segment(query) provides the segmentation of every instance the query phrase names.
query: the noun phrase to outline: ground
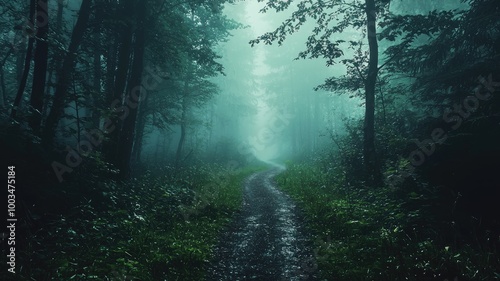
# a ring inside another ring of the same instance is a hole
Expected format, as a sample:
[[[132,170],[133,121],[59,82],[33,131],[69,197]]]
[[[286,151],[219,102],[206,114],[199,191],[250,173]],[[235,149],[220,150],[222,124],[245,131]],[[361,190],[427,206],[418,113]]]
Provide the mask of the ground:
[[[206,280],[257,280],[261,281],[270,280],[290,280],[294,281],[311,280],[318,280],[317,266],[314,258],[309,237],[306,230],[299,210],[288,196],[276,188],[274,177],[280,172],[282,168],[272,168],[274,169],[256,173],[247,178],[244,183],[244,205],[242,211],[223,234],[215,252],[214,262],[210,266]]]

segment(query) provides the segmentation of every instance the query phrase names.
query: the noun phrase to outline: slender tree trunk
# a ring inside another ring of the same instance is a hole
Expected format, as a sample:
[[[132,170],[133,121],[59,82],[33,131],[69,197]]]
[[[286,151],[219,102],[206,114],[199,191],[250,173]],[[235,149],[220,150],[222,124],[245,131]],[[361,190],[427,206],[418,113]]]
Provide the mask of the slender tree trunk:
[[[376,34],[376,11],[375,0],[366,0],[367,30],[369,49],[369,61],[368,72],[365,83],[365,109],[364,132],[364,155],[365,173],[366,179],[369,184],[381,184],[381,176],[377,161],[375,146],[375,89],[378,72],[378,44]]]
[[[142,147],[144,138],[144,134],[146,123],[146,114],[148,103],[148,97],[147,95],[143,101],[141,101],[141,103],[137,119],[138,119],[137,123],[137,127],[134,145],[133,148],[133,153],[132,153],[135,159],[135,161],[139,163],[141,160]]]
[[[179,168],[181,163],[182,153],[183,146],[185,142],[186,133],[187,117],[187,93],[189,84],[188,83],[188,75],[186,75],[185,87],[184,91],[184,95],[182,103],[182,109],[180,125],[181,132],[180,133],[180,137],[176,153],[175,164],[176,168]]]
[[[188,60],[189,65],[185,75],[183,94],[182,99],[181,110],[182,110],[181,114],[180,127],[181,131],[180,133],[180,137],[177,148],[175,160],[175,164],[176,168],[179,168],[182,160],[182,150],[185,142],[187,122],[188,99],[189,93],[189,81],[192,70],[191,69],[191,61]]]
[[[136,1],[137,5],[136,9],[137,15],[137,25],[138,27],[135,33],[135,42],[132,67],[130,78],[127,89],[126,104],[129,108],[130,112],[128,116],[123,121],[123,126],[120,139],[120,166],[119,166],[121,178],[127,178],[130,173],[130,162],[134,140],[134,134],[136,125],[139,102],[145,92],[142,86],[142,77],[144,65],[144,57],[146,33],[147,29],[146,24],[147,1]]]
[[[138,123],[137,130],[133,147],[132,156],[132,160],[138,163],[142,162],[141,161],[142,146],[143,144],[145,133],[144,135],[144,130],[145,122],[142,120],[138,120]]]
[[[7,97],[5,81],[4,75],[4,71],[3,67],[5,64],[8,58],[9,58],[13,51],[13,48],[10,48],[10,49],[6,55],[3,59],[1,64],[0,67],[0,82],[2,93],[2,98],[3,106],[7,107]]]
[[[34,40],[34,34],[30,34],[24,63],[24,68],[21,77],[20,82],[11,113],[11,118],[16,118],[18,109],[21,101],[22,100],[22,96],[25,90],[26,85],[30,69],[33,50]],[[29,21],[30,27],[34,30],[30,31],[34,33],[35,26],[34,28],[34,19],[36,7],[36,0],[31,0],[30,3]],[[29,27],[24,27],[27,28]]]
[[[45,124],[42,141],[45,146],[51,145],[54,138],[58,123],[64,111],[67,93],[74,67],[76,57],[76,53],[83,39],[90,16],[92,0],[83,0],[79,11],[79,15],[71,36],[69,47],[64,58],[61,70],[58,76],[58,81],[54,95],[53,103]]]
[[[5,85],[4,72],[3,68],[4,67],[0,68],[0,84],[2,92],[2,103],[3,101],[2,107],[6,107],[7,105],[6,87]]]
[[[161,163],[166,163],[169,158],[169,154],[171,142],[171,134],[167,133],[163,135],[162,149],[162,153],[160,154],[164,157],[159,158],[161,159]]]
[[[48,33],[49,27],[48,4],[48,0],[38,0],[36,8],[36,23],[37,27],[36,42],[36,47],[34,55],[34,66],[32,86],[30,101],[31,108],[30,125],[35,134],[39,134],[41,125],[43,107],[46,81],[48,61]]]
[[[116,74],[114,78],[113,92],[112,97],[110,102],[114,107],[118,108],[122,105],[123,98],[125,94],[125,90],[127,83],[127,79],[129,75],[129,66],[131,57],[133,33],[133,16],[132,11],[135,9],[131,0],[124,2],[121,13],[126,20],[125,25],[121,33],[121,40],[118,52],[118,60]],[[114,130],[110,130],[108,133],[108,141],[105,143],[104,150],[107,160],[119,167],[123,165],[121,162],[119,139],[122,125],[121,121],[128,117],[125,112],[119,112],[113,111],[111,114],[110,119],[114,125]]]
[[[209,126],[209,134],[206,145],[206,151],[208,152],[209,147],[211,147],[213,135],[213,128],[215,113],[215,105],[213,102],[210,107],[210,112],[207,112],[207,115],[208,113],[210,117]]]
[[[184,121],[181,121],[180,128],[181,129],[180,136],[176,153],[176,160],[175,165],[177,168],[180,167],[180,164],[182,156],[182,151],[185,140],[186,132],[186,125]]]
[[[21,49],[20,47],[16,47],[16,49],[19,48],[17,53],[16,54],[16,82],[20,85],[22,80],[24,69],[26,52],[25,54],[26,49]],[[23,46],[25,45],[27,44],[23,44]],[[29,44],[29,39],[28,42]]]
[[[76,121],[77,129],[77,143],[80,143],[81,139],[81,124],[79,103],[79,99],[75,84],[75,80],[74,77],[72,83],[73,87],[73,91],[75,108]]]
[[[46,91],[47,95],[49,95],[52,87],[53,87],[53,80],[54,72],[60,68],[60,64],[61,60],[58,55],[51,59],[52,62],[50,66],[49,66],[47,83],[46,87]],[[59,36],[62,32],[62,19],[64,6],[63,5],[63,1],[58,1],[58,6],[56,15],[55,28],[55,34]],[[47,113],[48,106],[45,106],[43,112],[43,116],[45,117]]]
[[[106,95],[105,99],[105,103],[108,107],[113,100],[114,88],[115,72],[117,56],[118,43],[118,39],[115,37],[114,43],[110,45],[109,49],[107,50],[106,61],[106,69],[105,80],[106,78],[105,87]]]
[[[2,92],[2,107],[7,107],[8,105],[7,97],[6,92],[6,87],[5,83],[4,72],[3,68],[0,68],[0,84]]]
[[[63,1],[57,1],[57,5],[56,22],[56,33],[59,34],[62,32],[62,26],[63,12],[64,8]]]
[[[100,110],[102,109],[101,88],[102,73],[101,58],[102,45],[101,44],[101,27],[104,11],[103,3],[99,3],[96,7],[95,18],[94,38],[97,45],[96,48],[97,49],[94,53],[94,66],[93,81],[94,91],[92,91],[92,97],[93,103],[91,106],[91,112],[92,124],[93,128],[99,128],[100,118]]]
[[[385,125],[387,124],[386,113],[386,105],[383,90],[382,86],[379,86],[379,90],[382,106],[383,122],[384,126]]]

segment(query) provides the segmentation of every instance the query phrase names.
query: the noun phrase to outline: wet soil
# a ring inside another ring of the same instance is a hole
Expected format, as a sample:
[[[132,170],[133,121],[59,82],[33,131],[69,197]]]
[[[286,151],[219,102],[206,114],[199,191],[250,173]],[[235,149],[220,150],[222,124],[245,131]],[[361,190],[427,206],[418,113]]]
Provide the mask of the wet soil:
[[[216,248],[213,260],[208,270],[207,281],[239,280],[280,281],[290,280],[294,281],[313,280],[320,280],[315,276],[318,274],[310,240],[298,209],[288,196],[276,188],[274,177],[282,170],[278,168],[273,169],[251,175],[244,183],[244,205],[242,211],[228,228],[221,236],[220,242]]]

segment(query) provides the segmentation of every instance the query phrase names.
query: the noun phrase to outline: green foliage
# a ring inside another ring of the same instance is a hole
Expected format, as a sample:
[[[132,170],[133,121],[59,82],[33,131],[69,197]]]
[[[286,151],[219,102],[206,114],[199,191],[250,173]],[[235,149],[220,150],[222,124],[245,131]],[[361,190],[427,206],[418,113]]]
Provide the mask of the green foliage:
[[[71,197],[80,197],[80,204],[66,213],[55,215],[31,235],[29,245],[20,255],[20,264],[26,265],[17,275],[21,277],[44,278],[49,280],[200,280],[203,276],[203,268],[210,258],[212,248],[217,241],[219,232],[230,220],[233,214],[241,208],[242,196],[241,184],[244,178],[257,169],[230,170],[215,165],[202,167],[193,167],[177,172],[172,168],[166,167],[162,170],[163,176],[154,177],[149,172],[138,178],[122,183],[113,181],[97,182],[93,176],[79,183],[73,182],[65,183],[66,188],[72,192]],[[82,184],[87,186],[86,191],[73,187]]]
[[[387,187],[370,189],[332,181],[334,177],[343,177],[334,170],[326,171],[315,166],[297,165],[290,165],[288,169],[276,178],[280,187],[294,198],[303,210],[309,227],[316,237],[316,246],[315,253],[322,275],[329,280],[452,280],[457,277],[461,280],[498,280],[499,260],[498,254],[492,247],[478,248],[470,244],[455,244],[460,234],[442,217],[453,208],[453,203],[440,200],[433,191],[405,191]],[[493,238],[486,235],[475,237],[479,240],[486,241]]]

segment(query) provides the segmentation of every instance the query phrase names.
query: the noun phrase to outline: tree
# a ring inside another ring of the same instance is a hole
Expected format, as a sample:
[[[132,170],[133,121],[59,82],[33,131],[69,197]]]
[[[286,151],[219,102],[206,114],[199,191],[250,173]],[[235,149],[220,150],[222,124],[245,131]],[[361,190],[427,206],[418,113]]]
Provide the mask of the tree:
[[[74,70],[75,59],[77,54],[77,51],[87,30],[89,18],[90,18],[92,1],[90,0],[83,0],[79,11],[79,15],[71,36],[70,42],[61,67],[59,71],[57,84],[51,109],[48,115],[45,123],[42,141],[45,146],[50,146],[55,136],[57,125],[63,113],[66,102],[67,91],[70,85],[70,80]]]
[[[190,109],[193,107],[200,107],[206,103],[211,97],[218,92],[217,86],[207,78],[213,77],[217,72],[208,71],[195,65],[188,65],[183,82],[183,87],[180,98],[180,114],[179,118],[180,136],[177,148],[175,162],[178,167],[182,161],[182,153],[186,137],[187,130],[190,124],[192,124],[194,120],[190,115]],[[199,68],[195,72],[195,68]]]
[[[216,5],[212,6],[192,8],[189,15],[190,21],[190,43],[184,51],[184,58],[185,64],[181,78],[182,83],[180,97],[179,117],[180,135],[176,153],[175,162],[177,167],[182,163],[182,153],[186,137],[187,129],[189,125],[192,121],[189,117],[189,111],[192,106],[201,107],[218,92],[218,88],[210,79],[220,74],[224,74],[222,65],[216,61],[220,56],[216,53],[214,49],[218,43],[224,41],[228,35],[228,30],[235,28],[238,26],[233,22],[226,19],[222,14],[222,1]]]
[[[368,70],[366,78],[364,82],[365,86],[365,110],[364,133],[364,158],[366,178],[371,183],[381,184],[382,180],[378,166],[375,147],[375,88],[379,69],[378,66],[379,57],[378,50],[378,44],[376,34],[376,28],[377,12],[375,4],[375,0],[365,0],[365,11],[367,18],[367,22],[366,26],[367,30],[369,49],[369,55]]]
[[[28,21],[25,26],[20,27],[25,30],[29,36],[27,49],[25,57],[24,66],[21,77],[20,82],[11,113],[11,118],[16,118],[18,109],[19,108],[26,85],[31,65],[32,56],[33,51],[35,26],[34,26],[36,6],[36,0],[30,0],[29,16]]]
[[[148,26],[147,17],[147,13],[148,1],[140,2],[136,2],[137,22],[137,28],[135,34],[133,58],[127,92],[128,96],[126,99],[132,99],[133,105],[129,105],[129,114],[126,119],[123,120],[123,124],[119,146],[120,155],[119,166],[121,177],[126,178],[130,171],[130,162],[134,140],[134,136],[136,125],[138,109],[138,103],[144,94],[143,92],[142,79],[144,63],[144,56]]]
[[[30,101],[31,109],[30,125],[35,133],[39,133],[42,119],[42,111],[44,100],[43,101],[46,81],[48,61],[48,33],[49,27],[48,0],[38,0],[36,6],[36,27],[37,31],[36,36],[36,47],[34,55],[34,68],[31,94]]]
[[[405,46],[405,52],[389,63],[389,67],[393,72],[413,78],[410,83],[414,106],[434,117],[421,120],[416,131],[424,136],[430,148],[419,167],[419,173],[427,178],[432,184],[448,187],[462,194],[467,201],[461,199],[457,208],[466,207],[486,218],[497,220],[493,214],[498,213],[498,178],[495,174],[500,152],[496,144],[500,142],[499,122],[500,101],[497,94],[500,87],[500,57],[498,52],[500,45],[500,2],[492,0],[470,0],[465,2],[469,5],[468,9],[455,11],[432,11],[425,15],[395,16],[387,28],[386,36],[397,42],[403,38],[423,38],[427,40]],[[434,133],[441,130],[443,136],[437,140],[427,138],[430,132]],[[404,43],[399,43],[387,51],[392,53]]]
[[[387,13],[390,1],[384,0],[380,1],[370,0],[360,1],[334,0],[330,1],[301,1],[297,6],[297,10],[275,30],[264,34],[249,42],[252,45],[260,43],[271,44],[276,41],[280,44],[291,34],[297,32],[304,24],[309,17],[317,23],[306,43],[306,50],[299,53],[297,58],[325,58],[327,66],[332,66],[341,58],[345,56],[342,48],[347,42],[350,46],[357,45],[357,41],[347,41],[340,39],[335,39],[335,36],[351,29],[360,30],[368,42],[368,54],[367,67],[362,65],[356,66],[363,81],[365,103],[364,140],[363,150],[365,170],[365,180],[372,184],[381,184],[382,180],[375,148],[375,87],[379,70],[378,61],[379,53],[377,39],[377,15]],[[270,8],[279,12],[289,8],[291,1],[268,0],[265,6],[261,11],[266,13]],[[336,79],[328,79],[323,88],[327,88],[337,81]],[[351,65],[354,61],[347,59],[340,61],[347,66]]]

